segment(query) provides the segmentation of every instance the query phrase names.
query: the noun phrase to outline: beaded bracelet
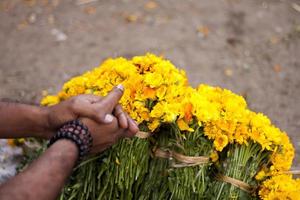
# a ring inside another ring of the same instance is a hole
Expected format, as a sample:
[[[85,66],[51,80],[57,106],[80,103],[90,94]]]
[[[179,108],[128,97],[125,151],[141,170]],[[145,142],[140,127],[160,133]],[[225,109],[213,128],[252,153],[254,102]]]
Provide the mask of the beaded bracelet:
[[[63,125],[58,131],[50,140],[48,146],[49,147],[58,140],[61,139],[67,139],[72,141],[77,145],[79,152],[79,160],[82,160],[89,152],[92,146],[93,139],[88,129],[81,121],[77,120],[73,120]]]

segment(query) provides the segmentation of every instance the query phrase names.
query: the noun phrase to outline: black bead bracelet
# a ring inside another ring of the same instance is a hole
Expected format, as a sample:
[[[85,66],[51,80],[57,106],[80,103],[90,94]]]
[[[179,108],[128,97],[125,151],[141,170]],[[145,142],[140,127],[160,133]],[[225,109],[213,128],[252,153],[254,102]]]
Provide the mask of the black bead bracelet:
[[[73,120],[63,125],[58,131],[50,140],[48,146],[49,147],[50,146],[58,140],[61,139],[66,139],[70,140],[76,144],[78,148],[79,152],[79,160],[82,160],[89,152],[92,146],[93,139],[88,129],[81,121],[77,120]]]

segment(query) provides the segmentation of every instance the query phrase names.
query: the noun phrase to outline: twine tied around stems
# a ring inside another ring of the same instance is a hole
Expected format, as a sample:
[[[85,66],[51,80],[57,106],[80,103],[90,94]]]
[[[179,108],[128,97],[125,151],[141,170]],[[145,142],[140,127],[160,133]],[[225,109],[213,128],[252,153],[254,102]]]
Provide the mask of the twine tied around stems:
[[[188,156],[169,150],[163,150],[159,148],[155,148],[153,152],[155,157],[164,158],[172,160],[174,159],[181,163],[178,163],[172,162],[171,166],[175,168],[180,168],[184,167],[195,166],[204,164],[208,164],[210,161],[209,157],[205,156]],[[215,177],[217,180],[225,182],[233,185],[241,189],[242,190],[252,194],[255,194],[256,188],[252,187],[248,184],[244,182],[221,174],[217,174]],[[144,139],[150,137],[152,133],[140,131],[136,134],[136,137]]]
[[[154,151],[154,155],[155,157],[164,158],[172,160],[175,159],[175,160],[181,162],[179,163],[172,162],[171,166],[175,168],[187,167],[191,166],[195,166],[204,164],[208,164],[210,161],[209,157],[205,156],[188,156],[169,150],[163,150],[157,147]],[[216,180],[228,183],[254,196],[256,195],[257,187],[254,187],[245,182],[242,181],[231,177],[220,174],[216,174],[215,177]],[[136,135],[136,137],[143,139],[145,139],[151,136],[151,133],[147,132],[139,131]],[[300,170],[292,170],[283,172],[285,174],[289,174],[300,175]]]
[[[175,168],[177,168],[193,166],[210,163],[209,158],[210,157],[204,156],[188,156],[178,153],[174,151],[169,150],[165,150],[165,151],[159,148],[158,148],[154,150],[154,156],[162,158],[166,158],[171,160],[176,159],[174,160],[181,162],[179,163],[172,162],[171,166]],[[147,132],[139,131],[138,133],[137,131],[136,137],[143,139],[147,138],[151,136],[151,133]]]
[[[151,133],[150,132],[138,131],[135,136],[142,139],[145,139],[151,136]]]
[[[174,159],[177,161],[181,162],[179,163],[177,163],[173,162],[171,166],[175,168],[177,168],[193,166],[210,163],[209,162],[209,157],[205,156],[188,156],[178,153],[174,151],[167,150],[163,150],[159,148],[158,148],[154,150],[154,156],[162,158],[166,158],[171,160]]]
[[[258,188],[250,186],[249,184],[237,179],[220,174],[216,174],[215,176],[216,180],[228,183],[236,187],[237,187],[242,190],[253,195],[256,193],[256,189]]]

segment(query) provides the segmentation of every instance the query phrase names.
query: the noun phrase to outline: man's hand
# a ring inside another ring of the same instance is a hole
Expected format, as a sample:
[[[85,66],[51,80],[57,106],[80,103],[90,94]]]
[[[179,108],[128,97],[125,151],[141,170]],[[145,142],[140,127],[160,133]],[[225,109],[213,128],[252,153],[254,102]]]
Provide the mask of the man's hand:
[[[93,138],[93,146],[90,153],[96,153],[101,152],[113,144],[117,142],[119,138],[126,137],[132,137],[139,131],[137,124],[123,111],[121,106],[118,103],[123,94],[123,88],[117,85],[106,97],[100,97],[92,95],[82,95],[72,98],[57,105],[49,108],[49,123],[53,130],[55,130],[60,127],[66,122],[79,118],[89,129]]]
[[[72,120],[80,118],[87,118],[99,124],[109,124],[115,122],[116,117],[120,127],[124,129],[129,129],[132,133],[137,129],[137,125],[134,120],[129,117],[122,109],[118,102],[121,97],[123,93],[123,86],[119,85],[113,89],[111,93],[106,96],[110,99],[114,100],[114,102],[109,101],[105,98],[93,95],[78,95],[51,107],[47,107],[48,119],[47,127],[45,133],[45,137],[49,138],[53,135],[54,131],[61,127],[65,123]]]
[[[117,142],[119,138],[126,137],[132,137],[139,131],[138,127],[134,121],[124,113],[118,103],[124,92],[117,87],[111,91],[107,96],[98,101],[94,103],[94,107],[98,108],[98,113],[97,113],[100,117],[100,119],[105,119],[104,115],[109,115],[111,119],[110,122],[105,124],[100,122],[98,118],[98,122],[90,119],[92,116],[89,118],[81,118],[81,120],[89,129],[92,135],[93,139],[93,146],[90,153],[97,153],[101,152],[113,144]],[[115,116],[111,115],[114,110],[115,112]]]

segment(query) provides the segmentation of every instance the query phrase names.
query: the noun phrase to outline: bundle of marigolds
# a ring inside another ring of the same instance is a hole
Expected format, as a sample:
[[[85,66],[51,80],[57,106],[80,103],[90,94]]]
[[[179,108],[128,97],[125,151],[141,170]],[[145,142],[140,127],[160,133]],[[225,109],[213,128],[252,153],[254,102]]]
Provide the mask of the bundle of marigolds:
[[[300,180],[292,179],[290,169],[294,155],[294,149],[287,135],[274,126],[267,117],[260,113],[256,113],[248,109],[244,98],[225,89],[203,85],[193,88],[189,85],[184,71],[178,69],[169,61],[151,54],[134,57],[130,60],[123,58],[109,59],[93,70],[76,77],[65,83],[61,91],[56,96],[47,96],[41,101],[42,105],[50,106],[79,94],[91,94],[105,96],[115,85],[123,84],[126,89],[120,103],[128,114],[138,122],[141,131],[134,139],[124,139],[102,154],[89,158],[81,163],[75,170],[69,182],[64,189],[60,199],[233,199],[300,199]]]

